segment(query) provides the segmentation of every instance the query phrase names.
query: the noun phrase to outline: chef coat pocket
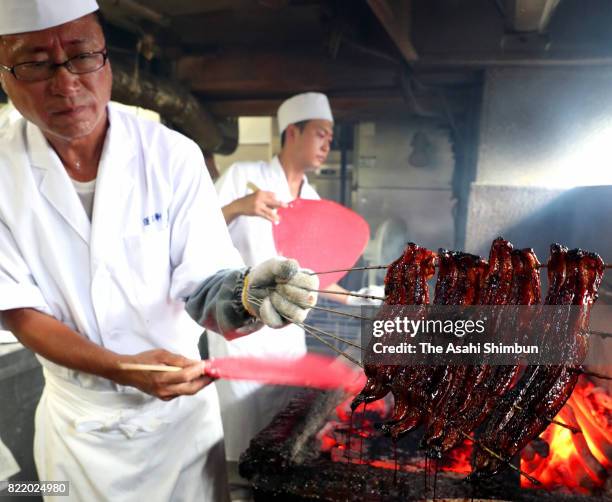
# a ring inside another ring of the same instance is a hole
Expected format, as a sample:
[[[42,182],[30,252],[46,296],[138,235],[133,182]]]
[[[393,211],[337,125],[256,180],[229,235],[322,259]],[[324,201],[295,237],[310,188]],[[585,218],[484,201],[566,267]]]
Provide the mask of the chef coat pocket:
[[[170,230],[168,226],[164,228],[148,228],[140,234],[124,237],[128,260],[128,266],[135,284],[135,293],[144,305],[149,305],[166,299],[169,287],[170,269]]]

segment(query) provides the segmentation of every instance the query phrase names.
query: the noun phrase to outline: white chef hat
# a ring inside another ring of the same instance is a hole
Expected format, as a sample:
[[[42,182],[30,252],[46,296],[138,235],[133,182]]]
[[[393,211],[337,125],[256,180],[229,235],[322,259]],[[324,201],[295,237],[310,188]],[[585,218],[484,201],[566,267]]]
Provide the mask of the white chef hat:
[[[77,19],[95,11],[99,8],[96,0],[0,0],[0,35],[5,35],[37,31],[57,26]]]
[[[313,92],[309,92],[296,95],[284,101],[280,106],[278,110],[278,118],[279,132],[282,134],[288,125],[307,120],[323,119],[333,122],[333,117],[328,99],[325,94]]]

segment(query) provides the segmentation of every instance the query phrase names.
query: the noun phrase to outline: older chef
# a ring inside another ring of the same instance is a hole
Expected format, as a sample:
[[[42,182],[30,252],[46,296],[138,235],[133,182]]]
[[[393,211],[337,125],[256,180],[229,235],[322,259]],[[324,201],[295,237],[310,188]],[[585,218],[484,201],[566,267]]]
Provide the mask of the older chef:
[[[71,500],[225,500],[227,496],[223,452],[223,438],[216,390],[202,374],[197,347],[200,324],[232,336],[245,335],[267,323],[278,327],[288,319],[302,320],[307,313],[292,302],[291,292],[299,291],[301,304],[309,294],[301,289],[275,288],[281,282],[316,289],[317,282],[297,269],[297,263],[279,258],[254,267],[245,277],[242,260],[232,244],[199,148],[185,137],[162,126],[127,115],[109,104],[112,76],[95,0],[3,0],[0,4],[0,83],[23,118],[0,132],[0,328],[10,329],[24,345],[36,352],[44,368],[45,386],[36,414],[35,457],[40,480],[69,480]],[[118,369],[119,362],[157,363],[181,366],[177,373],[132,372]]]
[[[278,122],[282,145],[280,154],[268,162],[242,162],[231,165],[217,182],[216,186],[232,239],[248,266],[277,256],[273,238],[272,225],[276,218],[275,209],[297,198],[320,199],[304,174],[321,166],[328,156],[333,136],[333,117],[328,98],[322,93],[310,92],[296,95],[283,102],[278,110]],[[227,459],[232,463],[238,461],[240,455],[248,446],[250,439],[271,420],[276,413],[285,406],[293,393],[293,389],[285,387],[264,386],[251,382],[233,382],[221,381],[216,384],[219,390],[225,435]],[[307,352],[304,330],[294,324],[279,330],[264,327],[249,337],[229,342],[211,332],[208,337],[210,354],[214,356],[233,355],[250,355],[284,357],[297,357]],[[345,295],[331,295],[332,299],[345,303],[351,298]],[[346,293],[346,289],[334,284],[326,291]]]

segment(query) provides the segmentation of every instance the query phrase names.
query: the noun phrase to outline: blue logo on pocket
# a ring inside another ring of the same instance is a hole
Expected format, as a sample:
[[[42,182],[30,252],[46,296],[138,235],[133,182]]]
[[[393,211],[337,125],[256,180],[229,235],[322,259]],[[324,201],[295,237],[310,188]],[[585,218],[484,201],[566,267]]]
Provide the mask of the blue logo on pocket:
[[[158,212],[154,214],[149,216],[144,217],[142,221],[144,226],[148,226],[156,222],[161,222],[163,218],[162,213]]]

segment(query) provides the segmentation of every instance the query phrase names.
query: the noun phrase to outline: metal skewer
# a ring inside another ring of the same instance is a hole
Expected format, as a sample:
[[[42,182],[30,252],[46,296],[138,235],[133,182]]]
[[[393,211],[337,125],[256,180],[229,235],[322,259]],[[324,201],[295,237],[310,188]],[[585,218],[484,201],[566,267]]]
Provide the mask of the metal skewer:
[[[307,305],[300,305],[301,307],[306,308],[312,308],[313,310],[317,310],[332,313],[343,316],[368,321],[373,321],[376,319],[369,318],[367,317],[349,313],[338,310],[317,306],[311,307]]]
[[[511,468],[529,480],[533,484],[537,486],[541,485],[540,481],[519,468],[512,464],[510,460],[504,458],[496,452],[492,450],[475,438],[464,432],[460,430],[460,434],[464,436],[465,438],[470,440],[477,446],[482,449],[490,455],[506,464]]]
[[[328,332],[327,332],[309,324],[303,323],[298,323],[302,327],[306,328],[315,332],[321,335],[330,337],[331,338],[342,343],[352,346],[361,350],[362,348],[361,346],[355,343]],[[297,324],[294,320],[293,322]]]
[[[322,343],[331,349],[337,354],[347,359],[362,369],[363,367],[362,363],[361,363],[345,352],[339,349],[329,342],[323,338],[316,334],[316,333],[312,328],[305,325],[301,323],[294,321],[294,325],[295,324],[303,328],[306,332],[315,337],[318,341]]]
[[[378,300],[384,302],[386,298],[377,296],[367,295],[349,292],[345,292],[329,291],[316,289],[306,288],[301,288],[307,291],[313,292],[324,293],[328,293],[340,295],[351,296],[370,299]]]
[[[360,367],[364,367],[362,364],[351,356],[321,337],[316,332],[318,331],[328,336],[350,345],[354,345],[353,343],[314,327],[293,320],[281,314],[286,320],[300,327],[313,336],[319,341],[331,349],[339,355],[344,357],[353,363]],[[255,304],[260,305],[262,304],[261,300],[251,296],[248,299]],[[362,347],[356,345],[358,348]]]
[[[604,375],[596,372],[587,371],[582,368],[569,368],[570,371],[578,372],[579,373],[588,376],[592,376],[601,379],[608,380],[612,380],[612,376],[608,375]]]
[[[296,304],[305,309],[310,309],[332,313],[343,316],[367,321],[374,321],[374,319],[355,314],[348,313],[333,309],[317,306],[312,306],[304,304]],[[342,342],[360,349],[361,351],[362,347],[361,346],[332,334],[319,330],[324,334],[328,336],[332,337]],[[257,298],[250,296],[249,300],[261,306],[261,301]],[[308,326],[314,329],[319,329],[312,326]]]
[[[363,270],[367,270],[384,269],[388,268],[388,265],[376,265],[372,266],[355,267],[346,269],[340,269],[324,271],[312,272],[308,272],[309,275],[320,275],[341,272],[346,272]]]
[[[604,268],[608,269],[612,268],[612,264],[604,264]],[[539,267],[537,268],[547,268],[547,264],[541,264],[537,266]]]
[[[320,275],[341,272],[361,271],[366,270],[387,269],[390,265],[373,265],[371,266],[355,267],[344,269],[340,269],[324,271],[306,272],[310,275]],[[612,264],[604,264],[604,268],[608,269],[612,268]],[[540,264],[537,268],[547,268],[547,264]]]
[[[328,293],[336,295],[352,296],[357,297],[370,299],[382,301],[384,302],[386,298],[377,296],[367,295],[357,293],[349,292],[344,292],[330,291],[317,289],[305,288],[300,288],[306,291],[324,293]],[[274,288],[262,286],[257,286],[252,289],[263,289],[270,290]],[[367,320],[371,320],[372,319],[363,318]],[[347,314],[339,314],[342,315],[349,315]],[[307,307],[310,308],[315,308],[313,307]]]
[[[550,418],[549,416],[544,416],[545,419],[551,423],[560,426],[569,430],[574,434],[578,433],[582,433],[584,431],[578,427],[573,426],[560,421],[555,420],[554,418]],[[524,408],[516,404],[511,405],[517,409],[522,411]]]
[[[604,338],[611,337],[612,337],[612,333],[608,333],[599,331],[590,331],[589,333],[592,335],[596,335]]]

